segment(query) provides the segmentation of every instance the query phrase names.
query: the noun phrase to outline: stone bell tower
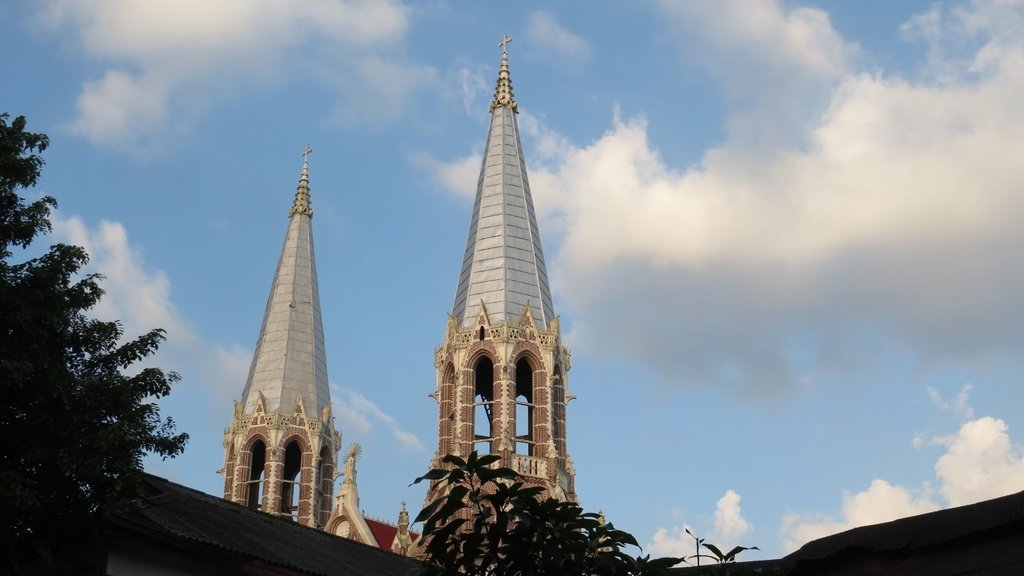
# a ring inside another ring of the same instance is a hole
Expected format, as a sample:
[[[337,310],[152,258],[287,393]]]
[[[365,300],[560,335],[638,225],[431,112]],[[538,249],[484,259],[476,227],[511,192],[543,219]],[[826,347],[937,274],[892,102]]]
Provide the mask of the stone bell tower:
[[[467,456],[471,451],[500,455],[500,464],[524,475],[528,484],[543,486],[551,497],[575,501],[573,465],[566,448],[567,375],[572,357],[560,340],[559,321],[554,312],[540,238],[516,119],[517,109],[510,78],[507,49],[510,38],[506,35],[501,44],[501,62],[494,98],[490,106],[491,119],[464,256],[453,307],[446,326],[444,340],[435,353],[437,376],[435,396],[439,407],[439,442],[433,465],[437,467],[445,455]]]
[[[334,427],[332,414],[313,244],[308,165],[311,149],[307,147],[294,201],[289,213],[289,223],[247,380],[240,401],[235,403],[231,423],[225,433],[225,499],[267,512],[291,517],[303,525],[323,528],[332,509],[332,494],[341,435]]]

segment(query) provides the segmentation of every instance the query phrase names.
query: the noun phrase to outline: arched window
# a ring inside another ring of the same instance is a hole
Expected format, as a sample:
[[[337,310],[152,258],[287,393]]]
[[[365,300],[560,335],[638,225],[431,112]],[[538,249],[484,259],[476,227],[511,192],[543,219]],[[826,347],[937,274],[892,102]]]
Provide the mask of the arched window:
[[[529,362],[526,358],[521,358],[516,364],[515,374],[516,378],[516,387],[515,398],[516,412],[515,417],[516,439],[515,451],[519,454],[535,455],[534,425],[533,369]]]
[[[482,357],[476,364],[474,370],[475,381],[474,388],[474,449],[482,454],[491,452],[491,443],[494,437],[493,419],[494,399],[494,364],[488,357]]]
[[[441,450],[445,454],[451,454],[453,449],[452,444],[453,427],[455,416],[453,403],[454,373],[454,366],[450,363],[446,366],[440,388],[439,403],[439,437]]]
[[[319,463],[319,483],[317,491],[316,500],[319,504],[317,523],[318,527],[325,526],[332,509],[331,497],[335,468],[331,452],[327,445],[321,448]]]
[[[552,405],[553,409],[552,414],[552,434],[556,448],[559,454],[564,454],[565,450],[566,430],[565,424],[566,416],[566,397],[565,386],[560,367],[556,365],[551,381]]]
[[[259,509],[262,501],[262,495],[264,475],[266,459],[266,446],[262,440],[257,440],[250,446],[249,473],[246,483],[246,506],[253,509]]]
[[[281,485],[280,512],[291,514],[293,519],[297,519],[301,482],[302,451],[297,441],[293,440],[286,445],[284,463]]]

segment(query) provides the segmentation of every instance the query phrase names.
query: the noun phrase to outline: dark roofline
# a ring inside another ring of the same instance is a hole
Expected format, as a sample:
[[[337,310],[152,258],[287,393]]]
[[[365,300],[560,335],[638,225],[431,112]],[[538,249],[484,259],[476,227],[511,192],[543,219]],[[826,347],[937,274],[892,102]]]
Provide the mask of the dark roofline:
[[[888,522],[855,528],[809,542],[784,558],[795,560],[810,560],[834,555],[844,550],[859,548],[878,552],[935,545],[1015,524],[1024,525],[1024,491],[1018,493],[976,503],[903,518]]]
[[[140,538],[197,558],[213,558],[265,569],[275,566],[294,573],[328,576],[335,575],[396,575],[408,573],[419,565],[415,560],[372,546],[332,535],[326,532],[298,524],[289,519],[261,512],[149,474],[144,474],[142,478],[146,495],[104,514],[107,535]]]
[[[939,553],[945,555],[936,561],[958,561],[971,563],[971,552],[965,551],[980,543],[993,543],[1019,540],[1024,533],[1024,491],[1017,493],[973,504],[946,509],[852,529],[809,542],[798,550],[780,559],[739,562],[723,566],[715,564],[698,566],[678,565],[668,571],[672,575],[711,576],[725,573],[738,574],[786,575],[838,573],[853,566],[863,570],[869,565],[882,571],[869,573],[886,573],[886,566],[892,567],[910,555],[929,556],[936,558]],[[993,560],[994,570],[1006,569],[1006,572],[976,572],[981,573],[1017,574],[1020,567],[1019,561],[1011,557]],[[934,566],[924,565],[923,572],[904,572],[908,574],[934,573]],[[867,564],[858,564],[859,559],[869,559]]]

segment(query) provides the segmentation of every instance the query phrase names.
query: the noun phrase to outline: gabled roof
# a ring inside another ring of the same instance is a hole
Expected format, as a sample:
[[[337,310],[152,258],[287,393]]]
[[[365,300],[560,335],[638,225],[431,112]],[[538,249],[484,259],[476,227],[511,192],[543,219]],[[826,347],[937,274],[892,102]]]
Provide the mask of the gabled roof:
[[[387,522],[371,518],[366,518],[366,522],[375,538],[379,547],[385,550],[390,550],[393,544],[398,531],[398,526]],[[411,541],[415,544],[418,540],[420,535],[415,532],[410,532]]]
[[[265,398],[265,410],[292,412],[300,399],[306,413],[318,417],[330,400],[325,349],[312,232],[312,210],[310,205],[308,155],[311,150],[307,148],[285,238],[241,402],[245,414],[253,414],[260,394]]]
[[[298,573],[319,576],[364,576],[408,574],[419,565],[416,561],[396,554],[340,537],[212,496],[153,475],[144,474],[146,496],[106,515],[108,531],[116,536],[138,538],[158,543],[164,550],[206,562],[217,562],[221,567],[270,566],[282,568],[277,573]]]
[[[544,328],[554,315],[551,295],[516,117],[517,105],[513,97],[506,50],[507,38],[502,44],[503,50],[499,75],[491,110],[491,121],[478,184],[465,253],[452,313],[464,327],[475,325],[479,311],[485,307],[491,323],[516,321],[527,304],[531,307],[533,316],[539,327]]]

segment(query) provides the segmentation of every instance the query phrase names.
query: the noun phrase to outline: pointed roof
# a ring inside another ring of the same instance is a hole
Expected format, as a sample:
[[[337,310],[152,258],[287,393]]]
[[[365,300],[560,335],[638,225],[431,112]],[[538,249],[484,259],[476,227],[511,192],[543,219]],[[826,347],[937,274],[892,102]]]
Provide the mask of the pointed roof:
[[[249,373],[241,400],[245,414],[253,413],[262,393],[267,411],[293,411],[300,402],[306,413],[318,417],[330,402],[325,350],[312,233],[312,209],[310,204],[308,158],[312,150],[307,146],[304,152],[304,160],[290,216],[284,244],[277,267]]]
[[[452,313],[463,326],[474,325],[481,310],[485,309],[491,323],[516,321],[527,304],[538,326],[543,328],[554,317],[554,313],[541,242],[516,120],[517,104],[513,96],[508,63],[507,44],[512,40],[506,35],[501,43],[502,57],[494,99],[491,104],[491,121],[479,179],[464,258]]]

